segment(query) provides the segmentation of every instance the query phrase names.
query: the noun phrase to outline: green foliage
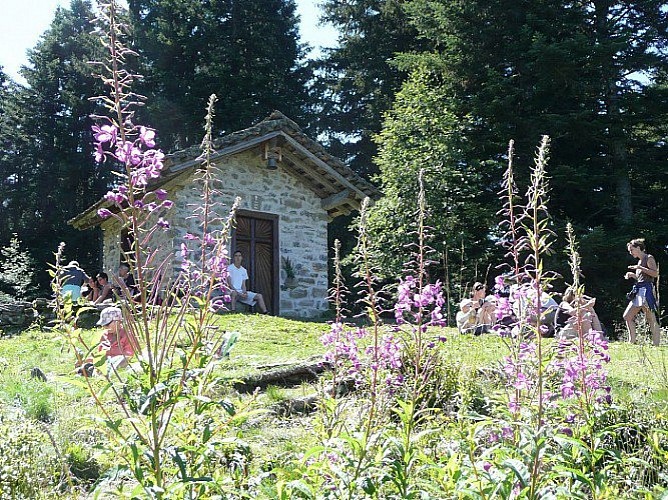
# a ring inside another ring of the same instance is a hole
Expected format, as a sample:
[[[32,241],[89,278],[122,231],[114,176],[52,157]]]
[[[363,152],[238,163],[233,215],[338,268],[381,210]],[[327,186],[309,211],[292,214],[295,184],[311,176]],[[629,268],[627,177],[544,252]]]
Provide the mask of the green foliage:
[[[129,4],[132,29],[143,64],[142,73],[146,78],[141,90],[148,98],[146,121],[158,129],[162,148],[167,150],[199,144],[202,135],[201,116],[196,110],[204,109],[210,94],[219,96],[214,126],[218,134],[230,133],[247,127],[277,109],[297,120],[303,119],[306,100],[305,83],[309,75],[301,62],[306,49],[298,41],[298,22],[294,0],[223,0],[212,2],[202,2],[198,0],[131,0]]]
[[[93,482],[100,478],[100,465],[94,457],[92,457],[91,450],[78,443],[70,443],[64,451],[67,465],[72,475],[79,480],[85,482]]]
[[[474,261],[486,254],[490,227],[496,211],[495,194],[489,190],[494,178],[500,177],[498,165],[465,158],[470,147],[464,137],[471,124],[465,119],[460,119],[453,112],[454,104],[439,83],[440,79],[427,70],[418,69],[404,84],[391,111],[387,113],[383,130],[377,138],[380,148],[377,160],[380,170],[379,179],[385,196],[372,207],[369,219],[369,229],[373,236],[373,246],[379,256],[383,277],[395,276],[400,273],[406,254],[406,245],[413,241],[417,208],[415,196],[419,170],[424,172],[425,193],[428,210],[426,223],[433,228],[435,236],[430,243],[440,254],[447,248],[456,248],[465,240],[467,248],[467,258]],[[469,280],[473,270],[469,268]]]
[[[44,453],[48,439],[46,435],[33,424],[29,422],[7,424],[3,422],[0,425],[0,435],[4,436],[0,442],[0,495],[4,498],[38,498],[45,497],[50,493],[54,493],[57,486],[58,464],[52,455]]]
[[[330,148],[334,154],[349,161],[353,169],[360,173],[370,175],[377,172],[373,159],[377,151],[372,137],[381,130],[384,113],[391,107],[394,96],[408,74],[391,63],[397,53],[411,51],[426,45],[418,36],[415,29],[408,21],[403,9],[406,0],[357,0],[342,2],[335,0],[325,0],[322,4],[324,14],[321,18],[339,29],[338,46],[328,49],[322,57],[314,62],[315,79],[311,89],[311,101],[317,112],[314,123],[316,130],[327,137]]]
[[[26,300],[34,293],[33,289],[33,272],[34,262],[29,252],[25,249],[21,249],[21,242],[15,233],[7,246],[0,248],[0,302],[6,302]]]
[[[448,128],[465,146],[459,154],[461,163],[503,161],[508,140],[514,139],[518,186],[527,185],[534,146],[540,134],[552,137],[549,176],[551,180],[551,212],[558,235],[570,220],[581,240],[582,267],[591,294],[607,298],[600,303],[604,320],[609,324],[613,308],[621,307],[625,284],[618,277],[626,264],[623,243],[638,234],[647,235],[649,247],[663,249],[668,240],[661,202],[667,186],[662,159],[665,155],[666,92],[665,77],[668,60],[665,51],[668,16],[661,2],[588,2],[572,4],[550,0],[520,3],[503,0],[464,3],[441,0],[412,0],[405,3],[410,21],[434,50],[406,53],[397,57],[401,67],[418,71],[426,67],[434,74],[432,86],[449,99],[447,112],[456,117]],[[567,274],[561,257],[546,260],[552,269]],[[452,137],[444,132],[431,138],[437,151],[441,142],[448,144]],[[486,208],[496,211],[499,203],[491,199]],[[499,176],[486,187],[491,188],[501,180]]]
[[[331,485],[315,459],[330,460],[335,456],[317,447],[317,439],[357,425],[367,399],[365,393],[352,393],[337,401],[326,401],[315,415],[280,418],[249,412],[271,404],[268,398],[240,401],[228,387],[235,378],[263,370],[265,365],[296,359],[306,359],[323,351],[317,340],[328,325],[254,315],[226,314],[215,317],[220,328],[241,333],[229,360],[222,361],[214,371],[218,382],[212,400],[231,403],[213,405],[207,417],[197,419],[200,435],[217,424],[231,432],[209,440],[206,447],[181,448],[172,455],[175,461],[166,461],[169,474],[179,474],[178,457],[187,457],[189,449],[212,474],[205,487],[230,497],[247,495],[256,498],[290,498],[316,498]],[[392,412],[379,438],[378,453],[372,456],[375,466],[367,468],[365,488],[374,487],[381,498],[416,488],[435,498],[474,495],[465,491],[471,485],[474,463],[490,491],[511,492],[518,476],[512,469],[520,458],[507,441],[489,442],[489,436],[495,429],[477,424],[481,408],[494,419],[503,417],[499,410],[503,374],[497,367],[507,351],[502,339],[496,336],[460,336],[452,329],[429,329],[428,339],[446,335],[448,340],[435,346],[440,361],[435,371],[442,374],[428,394],[450,404],[430,416],[422,414],[413,440],[407,444],[401,415]],[[665,488],[662,477],[668,446],[665,442],[668,425],[664,374],[668,361],[663,350],[622,343],[611,343],[610,378],[618,405],[593,422],[600,449],[614,450],[599,459],[601,474],[595,481],[603,484],[609,498],[639,498],[649,490],[659,498]],[[119,465],[118,453],[104,454],[97,444],[105,441],[97,422],[91,422],[87,414],[96,414],[82,378],[61,377],[73,367],[74,355],[54,333],[29,331],[0,343],[0,387],[12,386],[11,378],[25,367],[40,365],[50,378],[47,384],[57,401],[51,425],[75,484],[87,489],[94,480],[95,462],[105,480],[97,486],[99,495],[112,494],[113,489],[127,479],[114,481],[113,467]],[[36,433],[39,445],[37,458],[16,463],[18,450],[1,449],[11,460],[13,474],[30,466],[42,480],[40,494],[48,498],[62,498],[63,492],[50,494],[58,480],[61,464],[56,461],[47,436],[23,418],[21,425],[13,415],[15,400],[10,396],[2,396],[0,432],[23,427]],[[553,465],[558,474],[551,476],[551,482],[571,485],[575,494],[582,496],[587,484],[579,482],[587,457],[589,442],[582,434],[569,438],[560,434],[551,443],[544,454],[546,467]],[[193,416],[186,412],[187,401],[175,420],[182,439],[190,433],[188,423]],[[505,466],[485,476],[484,465],[492,458]],[[83,339],[98,339],[100,330],[81,331]],[[345,468],[338,462],[339,480],[344,481]],[[92,381],[101,387],[105,380],[93,377]],[[395,408],[405,416],[408,409],[399,405]],[[289,389],[280,389],[286,397],[294,393]],[[106,404],[111,409],[116,404],[107,397]],[[28,383],[16,391],[31,390]],[[367,496],[359,483],[360,498]],[[131,488],[125,486],[122,493],[129,494]],[[345,445],[330,443],[332,449]],[[556,344],[549,340],[546,349]]]
[[[0,216],[4,222],[0,235],[0,244],[7,244],[15,233],[30,250],[36,263],[50,261],[52,248],[47,242],[66,240],[70,242],[71,259],[77,259],[86,267],[97,261],[99,246],[96,233],[83,233],[66,224],[68,220],[85,209],[103,193],[109,177],[95,166],[91,141],[92,114],[101,112],[98,104],[87,97],[100,95],[101,87],[93,78],[86,63],[97,58],[101,46],[91,32],[92,8],[90,0],[72,0],[69,9],[59,7],[50,25],[38,42],[28,53],[28,65],[21,70],[27,86],[9,85],[0,106],[4,108],[0,122],[0,134],[2,145],[0,156]],[[35,271],[35,279],[43,294],[48,289],[48,278],[41,265]]]

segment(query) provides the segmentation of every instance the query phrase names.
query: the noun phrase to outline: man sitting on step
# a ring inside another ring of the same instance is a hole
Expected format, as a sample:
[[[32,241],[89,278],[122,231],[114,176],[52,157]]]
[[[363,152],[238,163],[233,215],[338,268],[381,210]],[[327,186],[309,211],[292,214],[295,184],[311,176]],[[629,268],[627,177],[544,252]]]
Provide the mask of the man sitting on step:
[[[249,278],[247,271],[241,264],[243,259],[243,255],[240,251],[236,251],[233,256],[233,263],[228,268],[228,284],[230,288],[231,301],[230,308],[232,311],[236,311],[236,301],[252,306],[258,305],[263,314],[269,313],[261,294],[252,292],[247,290],[247,281]]]

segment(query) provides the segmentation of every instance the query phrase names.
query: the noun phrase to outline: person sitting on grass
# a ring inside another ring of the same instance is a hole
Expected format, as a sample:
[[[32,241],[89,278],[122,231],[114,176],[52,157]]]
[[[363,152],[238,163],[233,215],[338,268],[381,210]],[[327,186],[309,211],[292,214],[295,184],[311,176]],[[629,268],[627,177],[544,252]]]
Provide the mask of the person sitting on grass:
[[[95,324],[105,327],[105,332],[102,336],[100,343],[100,350],[105,351],[108,373],[127,366],[129,359],[133,357],[138,347],[137,343],[133,336],[126,331],[122,324],[123,315],[121,309],[117,307],[107,307],[101,312],[99,321]]]
[[[88,281],[86,291],[82,292],[82,296],[87,300],[91,302],[95,302],[98,298],[100,293],[100,288],[98,283],[95,278],[89,278]]]
[[[473,301],[470,299],[464,299],[460,304],[460,310],[456,314],[456,322],[458,330],[460,334],[471,333],[475,330],[476,320],[476,311],[473,307]]]
[[[556,320],[557,331],[556,335],[561,338],[569,338],[578,336],[579,328],[582,328],[582,333],[586,335],[592,330],[603,332],[603,329],[599,319],[594,309],[596,299],[586,296],[582,296],[577,300],[575,292],[571,286],[563,294],[562,301],[559,305]],[[579,309],[582,325],[578,326],[578,311]]]
[[[486,296],[486,285],[480,282],[476,282],[473,286],[471,301],[473,307],[476,312],[476,334],[483,333],[488,333],[495,322],[495,314],[496,306],[494,296]]]
[[[101,272],[97,274],[96,278],[100,289],[98,297],[94,302],[95,304],[99,304],[106,300],[113,300],[113,289],[108,279],[108,275],[104,272]]]
[[[460,304],[460,310],[456,316],[457,325],[460,333],[473,333],[476,335],[483,333],[488,333],[495,321],[495,306],[494,297],[486,297],[486,287],[483,283],[477,282],[473,285],[470,299],[464,299]]]
[[[230,289],[230,295],[231,301],[230,306],[230,310],[235,312],[237,301],[251,306],[258,305],[263,315],[268,313],[263,296],[259,293],[255,293],[247,290],[247,281],[249,277],[247,271],[242,265],[243,256],[240,251],[236,251],[233,256],[233,263],[228,266],[228,285]]]

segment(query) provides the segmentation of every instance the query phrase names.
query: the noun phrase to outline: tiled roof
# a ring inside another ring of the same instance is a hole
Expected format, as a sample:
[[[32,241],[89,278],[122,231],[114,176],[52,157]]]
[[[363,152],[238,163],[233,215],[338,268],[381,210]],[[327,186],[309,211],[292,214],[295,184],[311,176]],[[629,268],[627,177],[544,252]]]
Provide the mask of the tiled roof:
[[[279,146],[283,153],[279,167],[298,177],[321,198],[330,218],[358,209],[364,197],[377,199],[380,194],[377,188],[357,174],[339,159],[329,154],[322,145],[305,135],[298,125],[279,111],[274,111],[270,116],[253,126],[213,140],[215,152],[212,160],[255,148],[263,147],[269,141]],[[189,175],[200,163],[201,151],[199,147],[193,147],[167,155],[161,177],[151,184],[149,189],[156,189],[170,180],[181,175]],[[98,225],[102,220],[96,215],[99,208],[107,207],[111,204],[103,198],[95,204],[69,221],[74,227],[85,229]]]

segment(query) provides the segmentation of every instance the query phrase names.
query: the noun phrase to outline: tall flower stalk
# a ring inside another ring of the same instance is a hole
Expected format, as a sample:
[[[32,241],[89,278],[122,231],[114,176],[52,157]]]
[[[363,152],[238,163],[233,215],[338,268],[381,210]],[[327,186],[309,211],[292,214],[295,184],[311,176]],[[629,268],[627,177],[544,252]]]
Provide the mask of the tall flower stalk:
[[[347,361],[356,356],[358,349],[355,335],[348,338],[353,341],[352,345],[348,345],[345,338],[344,325],[346,310],[344,306],[348,292],[345,283],[341,266],[341,245],[339,240],[335,238],[334,245],[334,256],[333,260],[334,270],[333,284],[330,290],[329,298],[335,309],[335,317],[330,327],[330,331],[321,337],[321,341],[323,345],[330,348],[325,354],[324,358],[326,362],[330,363],[333,368],[333,380],[334,396],[337,391],[341,369]]]
[[[125,370],[109,369],[105,375],[115,405],[109,406],[86,376],[89,389],[101,412],[118,456],[132,473],[146,496],[156,499],[174,495],[184,498],[200,497],[216,484],[198,479],[211,474],[217,466],[215,459],[206,459],[215,452],[214,441],[237,411],[228,403],[220,406],[211,400],[214,368],[220,357],[220,350],[228,340],[215,323],[213,314],[225,305],[229,236],[236,205],[223,217],[218,215],[217,192],[213,183],[220,175],[212,161],[213,154],[212,125],[216,96],[209,99],[200,166],[192,180],[200,198],[193,211],[192,219],[196,221],[197,230],[185,235],[181,250],[181,269],[175,271],[172,265],[174,255],[162,248],[161,239],[174,237],[166,214],[173,205],[166,190],[152,186],[161,177],[164,155],[156,146],[155,130],[135,124],[135,110],[144,100],[131,90],[136,76],[125,69],[129,58],[135,55],[125,44],[125,27],[119,22],[116,0],[99,3],[98,33],[108,55],[106,60],[95,64],[110,93],[93,98],[103,103],[109,115],[96,117],[98,123],[93,127],[97,160],[108,165],[120,165],[120,183],[105,195],[106,205],[97,212],[102,219],[112,219],[115,228],[127,230],[132,249],[124,256],[136,278],[138,292],[134,294],[118,280],[120,306],[123,312],[122,326],[136,343],[136,360]],[[61,327],[72,345],[82,346],[81,336],[71,323],[72,318],[62,315]],[[55,269],[54,286],[58,292],[60,285]],[[97,347],[83,344],[88,355]],[[196,245],[198,251],[191,251],[185,242]],[[59,302],[58,309],[68,311]]]
[[[422,169],[418,175],[417,225],[414,235],[417,243],[408,245],[408,251],[412,258],[405,266],[405,275],[399,282],[397,297],[394,309],[396,324],[396,330],[403,333],[402,337],[407,347],[404,357],[408,365],[404,370],[408,378],[408,387],[403,396],[407,399],[397,402],[398,407],[395,411],[400,421],[400,443],[392,446],[396,455],[392,480],[401,498],[409,498],[416,493],[413,491],[415,458],[418,451],[416,443],[415,431],[420,415],[430,409],[425,406],[430,397],[427,393],[436,365],[440,362],[434,341],[428,340],[428,327],[445,327],[443,313],[444,299],[440,282],[429,283],[429,266],[434,263],[428,257],[435,251],[429,246],[430,228],[426,223],[428,215],[423,174]],[[445,337],[439,334],[438,341],[445,341]]]
[[[527,191],[527,204],[525,208],[525,220],[523,226],[525,233],[526,246],[529,250],[525,271],[530,277],[533,290],[533,304],[529,304],[535,319],[535,335],[537,363],[536,385],[537,391],[537,409],[535,421],[536,427],[535,445],[529,494],[530,498],[535,497],[538,481],[542,447],[542,429],[544,424],[545,396],[545,381],[544,344],[542,332],[542,298],[547,280],[544,270],[543,255],[550,253],[552,232],[549,228],[549,217],[547,209],[548,189],[546,170],[549,154],[549,137],[543,135],[537,154],[532,172],[530,185]]]

